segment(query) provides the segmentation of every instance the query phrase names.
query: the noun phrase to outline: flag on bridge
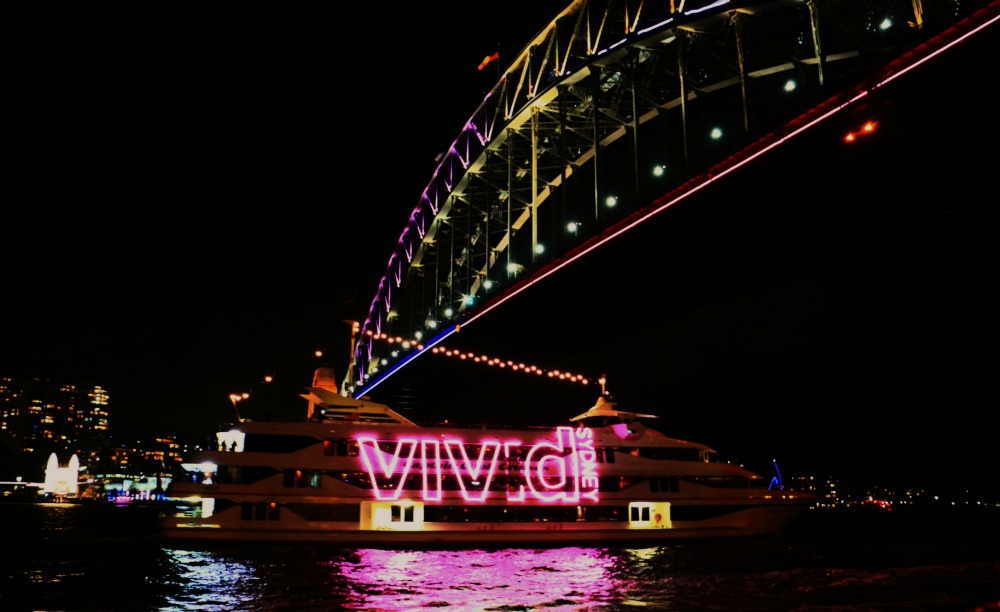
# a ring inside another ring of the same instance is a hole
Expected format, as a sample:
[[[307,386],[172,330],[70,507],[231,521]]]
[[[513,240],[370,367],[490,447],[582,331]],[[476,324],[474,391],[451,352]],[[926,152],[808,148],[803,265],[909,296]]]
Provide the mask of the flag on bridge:
[[[494,61],[499,60],[499,50],[493,54],[486,56],[483,60],[479,65],[477,70],[482,71],[490,62]]]

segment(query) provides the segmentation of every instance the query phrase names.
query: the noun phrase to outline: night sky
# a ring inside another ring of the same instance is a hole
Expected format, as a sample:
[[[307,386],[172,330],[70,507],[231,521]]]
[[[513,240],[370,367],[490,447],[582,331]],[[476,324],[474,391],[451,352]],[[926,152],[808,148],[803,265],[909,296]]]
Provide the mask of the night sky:
[[[476,67],[492,51],[515,54],[563,3],[507,3],[469,14],[401,12],[375,26],[362,13],[167,17],[121,29],[92,14],[86,21],[27,20],[4,44],[2,166],[0,375],[37,376],[102,385],[110,391],[113,424],[139,432],[204,434],[233,415],[228,393],[252,389],[246,416],[305,414],[299,397],[317,363],[311,352],[324,347],[342,377],[349,350],[349,319],[363,319],[400,232],[443,151],[495,81]],[[666,434],[701,441],[762,471],[776,458],[784,471],[961,487],[996,482],[994,449],[1000,271],[994,147],[1000,132],[982,68],[999,60],[996,26],[974,44],[927,65],[868,103],[796,139],[570,267],[457,334],[448,346],[593,376],[607,374],[609,390],[622,407],[659,414]],[[424,356],[384,388],[380,401],[472,422],[560,423],[591,406],[598,391]],[[880,131],[850,147],[840,140],[844,130],[870,114],[879,121]],[[259,382],[265,373],[277,376],[269,388]],[[549,5],[526,14],[518,5]]]

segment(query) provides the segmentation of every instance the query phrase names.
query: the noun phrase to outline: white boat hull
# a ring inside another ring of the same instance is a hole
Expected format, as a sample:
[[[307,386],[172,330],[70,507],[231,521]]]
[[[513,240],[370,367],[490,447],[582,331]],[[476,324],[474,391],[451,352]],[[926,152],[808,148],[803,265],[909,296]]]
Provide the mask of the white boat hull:
[[[356,524],[331,522],[317,523],[290,520],[263,524],[245,523],[230,525],[209,519],[194,521],[182,518],[168,518],[163,521],[161,533],[167,540],[185,544],[224,543],[318,544],[350,547],[401,548],[555,547],[580,545],[601,546],[645,546],[674,541],[726,538],[745,538],[773,536],[782,531],[805,507],[798,505],[747,508],[718,518],[686,522],[674,522],[668,527],[657,528],[632,526],[627,522],[605,523],[584,522],[490,523],[424,523],[420,529],[359,529]]]

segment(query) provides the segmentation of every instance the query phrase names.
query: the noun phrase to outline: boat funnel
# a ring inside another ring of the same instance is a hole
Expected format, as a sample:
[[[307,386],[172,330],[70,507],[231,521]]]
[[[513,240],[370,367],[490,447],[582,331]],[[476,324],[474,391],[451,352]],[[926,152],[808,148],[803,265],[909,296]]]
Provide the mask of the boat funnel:
[[[329,390],[333,393],[338,393],[338,386],[336,381],[334,369],[328,366],[320,366],[315,371],[311,387]],[[307,419],[312,421],[316,410],[316,405],[313,401],[309,401]]]

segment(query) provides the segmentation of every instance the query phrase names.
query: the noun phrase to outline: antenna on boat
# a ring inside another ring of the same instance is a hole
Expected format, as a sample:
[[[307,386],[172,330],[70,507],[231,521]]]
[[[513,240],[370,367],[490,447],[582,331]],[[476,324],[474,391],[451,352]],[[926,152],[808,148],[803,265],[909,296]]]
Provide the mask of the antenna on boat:
[[[230,399],[233,405],[237,423],[241,423],[244,421],[240,415],[237,404],[240,400],[241,401],[245,400],[249,398],[249,393],[245,392],[241,393],[233,393],[229,395],[229,399]]]
[[[598,380],[601,387],[601,393],[602,397],[607,395],[606,389],[606,385],[607,381],[606,376],[602,374]]]

